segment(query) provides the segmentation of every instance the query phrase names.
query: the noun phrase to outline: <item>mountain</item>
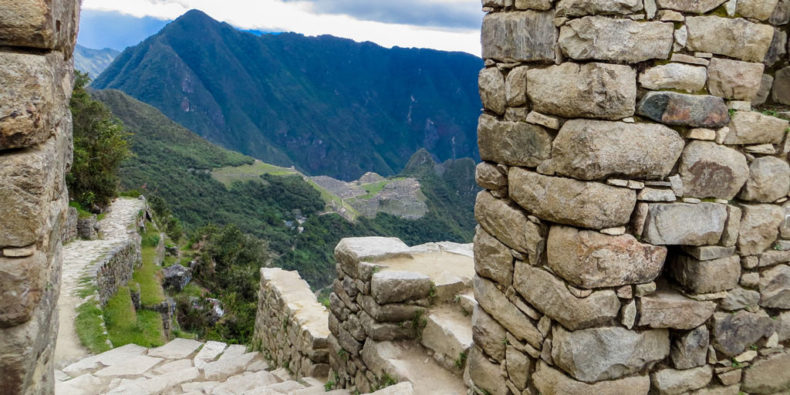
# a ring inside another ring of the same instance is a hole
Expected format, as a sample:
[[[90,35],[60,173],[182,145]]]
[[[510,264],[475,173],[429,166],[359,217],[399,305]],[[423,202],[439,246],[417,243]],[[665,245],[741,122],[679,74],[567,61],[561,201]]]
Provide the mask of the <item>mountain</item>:
[[[94,79],[105,70],[120,53],[120,52],[110,48],[106,48],[98,50],[84,47],[78,44],[75,48],[74,53],[74,66],[77,70],[88,73],[91,78]]]
[[[234,224],[244,232],[267,240],[276,257],[274,264],[290,270],[297,270],[316,289],[329,284],[335,276],[333,250],[341,238],[351,236],[387,235],[399,237],[411,245],[438,240],[470,242],[474,231],[473,207],[476,190],[474,183],[474,161],[468,158],[436,164],[429,153],[423,149],[415,154],[401,177],[412,177],[418,181],[428,209],[428,213],[417,219],[407,219],[380,212],[373,218],[360,216],[354,223],[327,209],[330,199],[326,198],[327,193],[308,178],[294,173],[291,169],[277,167],[256,161],[251,157],[216,146],[168,118],[157,109],[116,90],[92,91],[92,96],[106,105],[123,123],[130,133],[132,156],[123,163],[120,170],[122,190],[138,190],[149,196],[158,196],[165,199],[174,215],[181,220],[188,231],[209,224],[223,225]],[[381,178],[368,175],[360,181],[363,186],[375,185],[384,189]],[[268,172],[256,172],[262,168],[268,168]]]
[[[138,45],[126,49],[92,84],[96,89],[118,89],[161,110],[167,116],[213,142],[276,165],[292,166],[308,175],[327,175],[344,180],[354,180],[370,170],[385,176],[397,174],[417,149],[424,148],[440,161],[465,157],[477,158],[476,135],[477,114],[481,106],[477,90],[477,73],[484,63],[473,55],[422,49],[386,48],[367,42],[361,43],[329,36],[309,37],[291,33],[254,35],[216,21],[199,11],[190,11]]]

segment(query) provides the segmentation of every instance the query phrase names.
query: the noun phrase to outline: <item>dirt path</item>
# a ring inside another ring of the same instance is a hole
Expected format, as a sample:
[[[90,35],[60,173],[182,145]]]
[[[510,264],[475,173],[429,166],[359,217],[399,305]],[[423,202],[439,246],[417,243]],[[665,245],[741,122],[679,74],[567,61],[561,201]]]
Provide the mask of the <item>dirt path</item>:
[[[118,198],[111,204],[109,212],[99,223],[101,235],[101,239],[95,240],[76,240],[64,246],[62,277],[60,296],[58,302],[59,328],[55,356],[56,368],[60,368],[89,355],[89,351],[82,346],[76,333],[75,326],[76,309],[84,301],[76,294],[79,287],[79,280],[88,273],[92,263],[96,262],[116,246],[128,240],[129,232],[135,232],[135,224],[138,212],[144,208],[144,201],[138,199],[124,198]]]

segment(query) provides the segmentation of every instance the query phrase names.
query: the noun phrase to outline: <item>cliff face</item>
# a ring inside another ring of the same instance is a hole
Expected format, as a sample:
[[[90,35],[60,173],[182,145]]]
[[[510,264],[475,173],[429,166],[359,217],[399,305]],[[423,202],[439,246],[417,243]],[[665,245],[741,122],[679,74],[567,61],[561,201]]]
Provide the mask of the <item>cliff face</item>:
[[[60,288],[61,252],[61,231],[66,219],[68,196],[65,184],[65,174],[70,166],[72,129],[68,103],[71,93],[73,67],[71,57],[75,43],[80,2],[73,0],[7,0],[0,3],[0,130],[0,252],[0,383],[0,394],[45,394],[53,392],[53,371],[52,360],[58,324],[56,306]]]

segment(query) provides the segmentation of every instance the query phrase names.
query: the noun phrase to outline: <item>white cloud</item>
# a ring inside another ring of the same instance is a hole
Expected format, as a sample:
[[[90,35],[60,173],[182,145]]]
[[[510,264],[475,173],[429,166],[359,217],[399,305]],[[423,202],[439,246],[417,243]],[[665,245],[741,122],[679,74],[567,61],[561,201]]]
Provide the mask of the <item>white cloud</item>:
[[[83,0],[83,9],[120,12],[138,17],[148,16],[164,19],[174,19],[190,9],[199,9],[216,19],[244,29],[254,29],[266,31],[292,31],[308,35],[329,34],[361,41],[371,41],[383,46],[419,47],[453,51],[463,51],[480,56],[479,29],[448,29],[434,28],[411,25],[359,20],[346,15],[328,14],[319,14],[313,11],[313,4],[309,2],[284,2],[279,0],[99,0]],[[430,0],[437,3],[445,3],[450,7],[462,0]]]

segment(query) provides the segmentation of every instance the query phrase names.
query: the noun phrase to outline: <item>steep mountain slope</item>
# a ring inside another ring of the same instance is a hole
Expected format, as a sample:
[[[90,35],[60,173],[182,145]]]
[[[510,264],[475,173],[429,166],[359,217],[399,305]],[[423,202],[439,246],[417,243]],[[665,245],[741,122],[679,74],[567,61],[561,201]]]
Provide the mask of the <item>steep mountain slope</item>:
[[[476,114],[480,107],[475,75],[482,66],[482,60],[472,55],[421,49],[383,48],[371,43],[358,43],[329,36],[309,37],[290,33],[256,36],[216,21],[199,11],[190,11],[135,47],[127,48],[92,85],[99,89],[119,89],[159,109],[169,117],[211,141],[270,163],[286,166],[294,165],[308,175],[328,175],[345,180],[353,180],[370,170],[386,176],[398,173],[414,151],[424,147],[439,160],[476,156]]]
[[[189,230],[211,223],[219,225],[234,224],[247,233],[266,239],[277,256],[274,264],[292,270],[299,270],[302,276],[316,288],[326,286],[334,277],[333,248],[342,237],[372,235],[396,236],[413,245],[436,240],[471,241],[474,227],[472,208],[474,200],[474,162],[467,158],[436,165],[427,151],[418,151],[408,168],[409,176],[419,179],[429,212],[418,220],[409,220],[382,213],[373,218],[360,217],[356,222],[351,222],[336,214],[325,212],[327,203],[313,183],[309,184],[301,176],[270,166],[273,170],[249,180],[224,184],[212,173],[213,169],[253,165],[253,158],[214,145],[169,119],[156,109],[117,90],[93,91],[94,98],[103,102],[121,120],[131,133],[131,146],[134,156],[124,162],[120,171],[123,190],[138,189],[149,195],[158,195],[167,200],[171,210]]]
[[[74,52],[74,67],[78,70],[88,73],[89,76],[94,79],[105,70],[120,53],[120,52],[110,48],[100,49],[93,49],[84,47],[80,45],[76,45]]]

